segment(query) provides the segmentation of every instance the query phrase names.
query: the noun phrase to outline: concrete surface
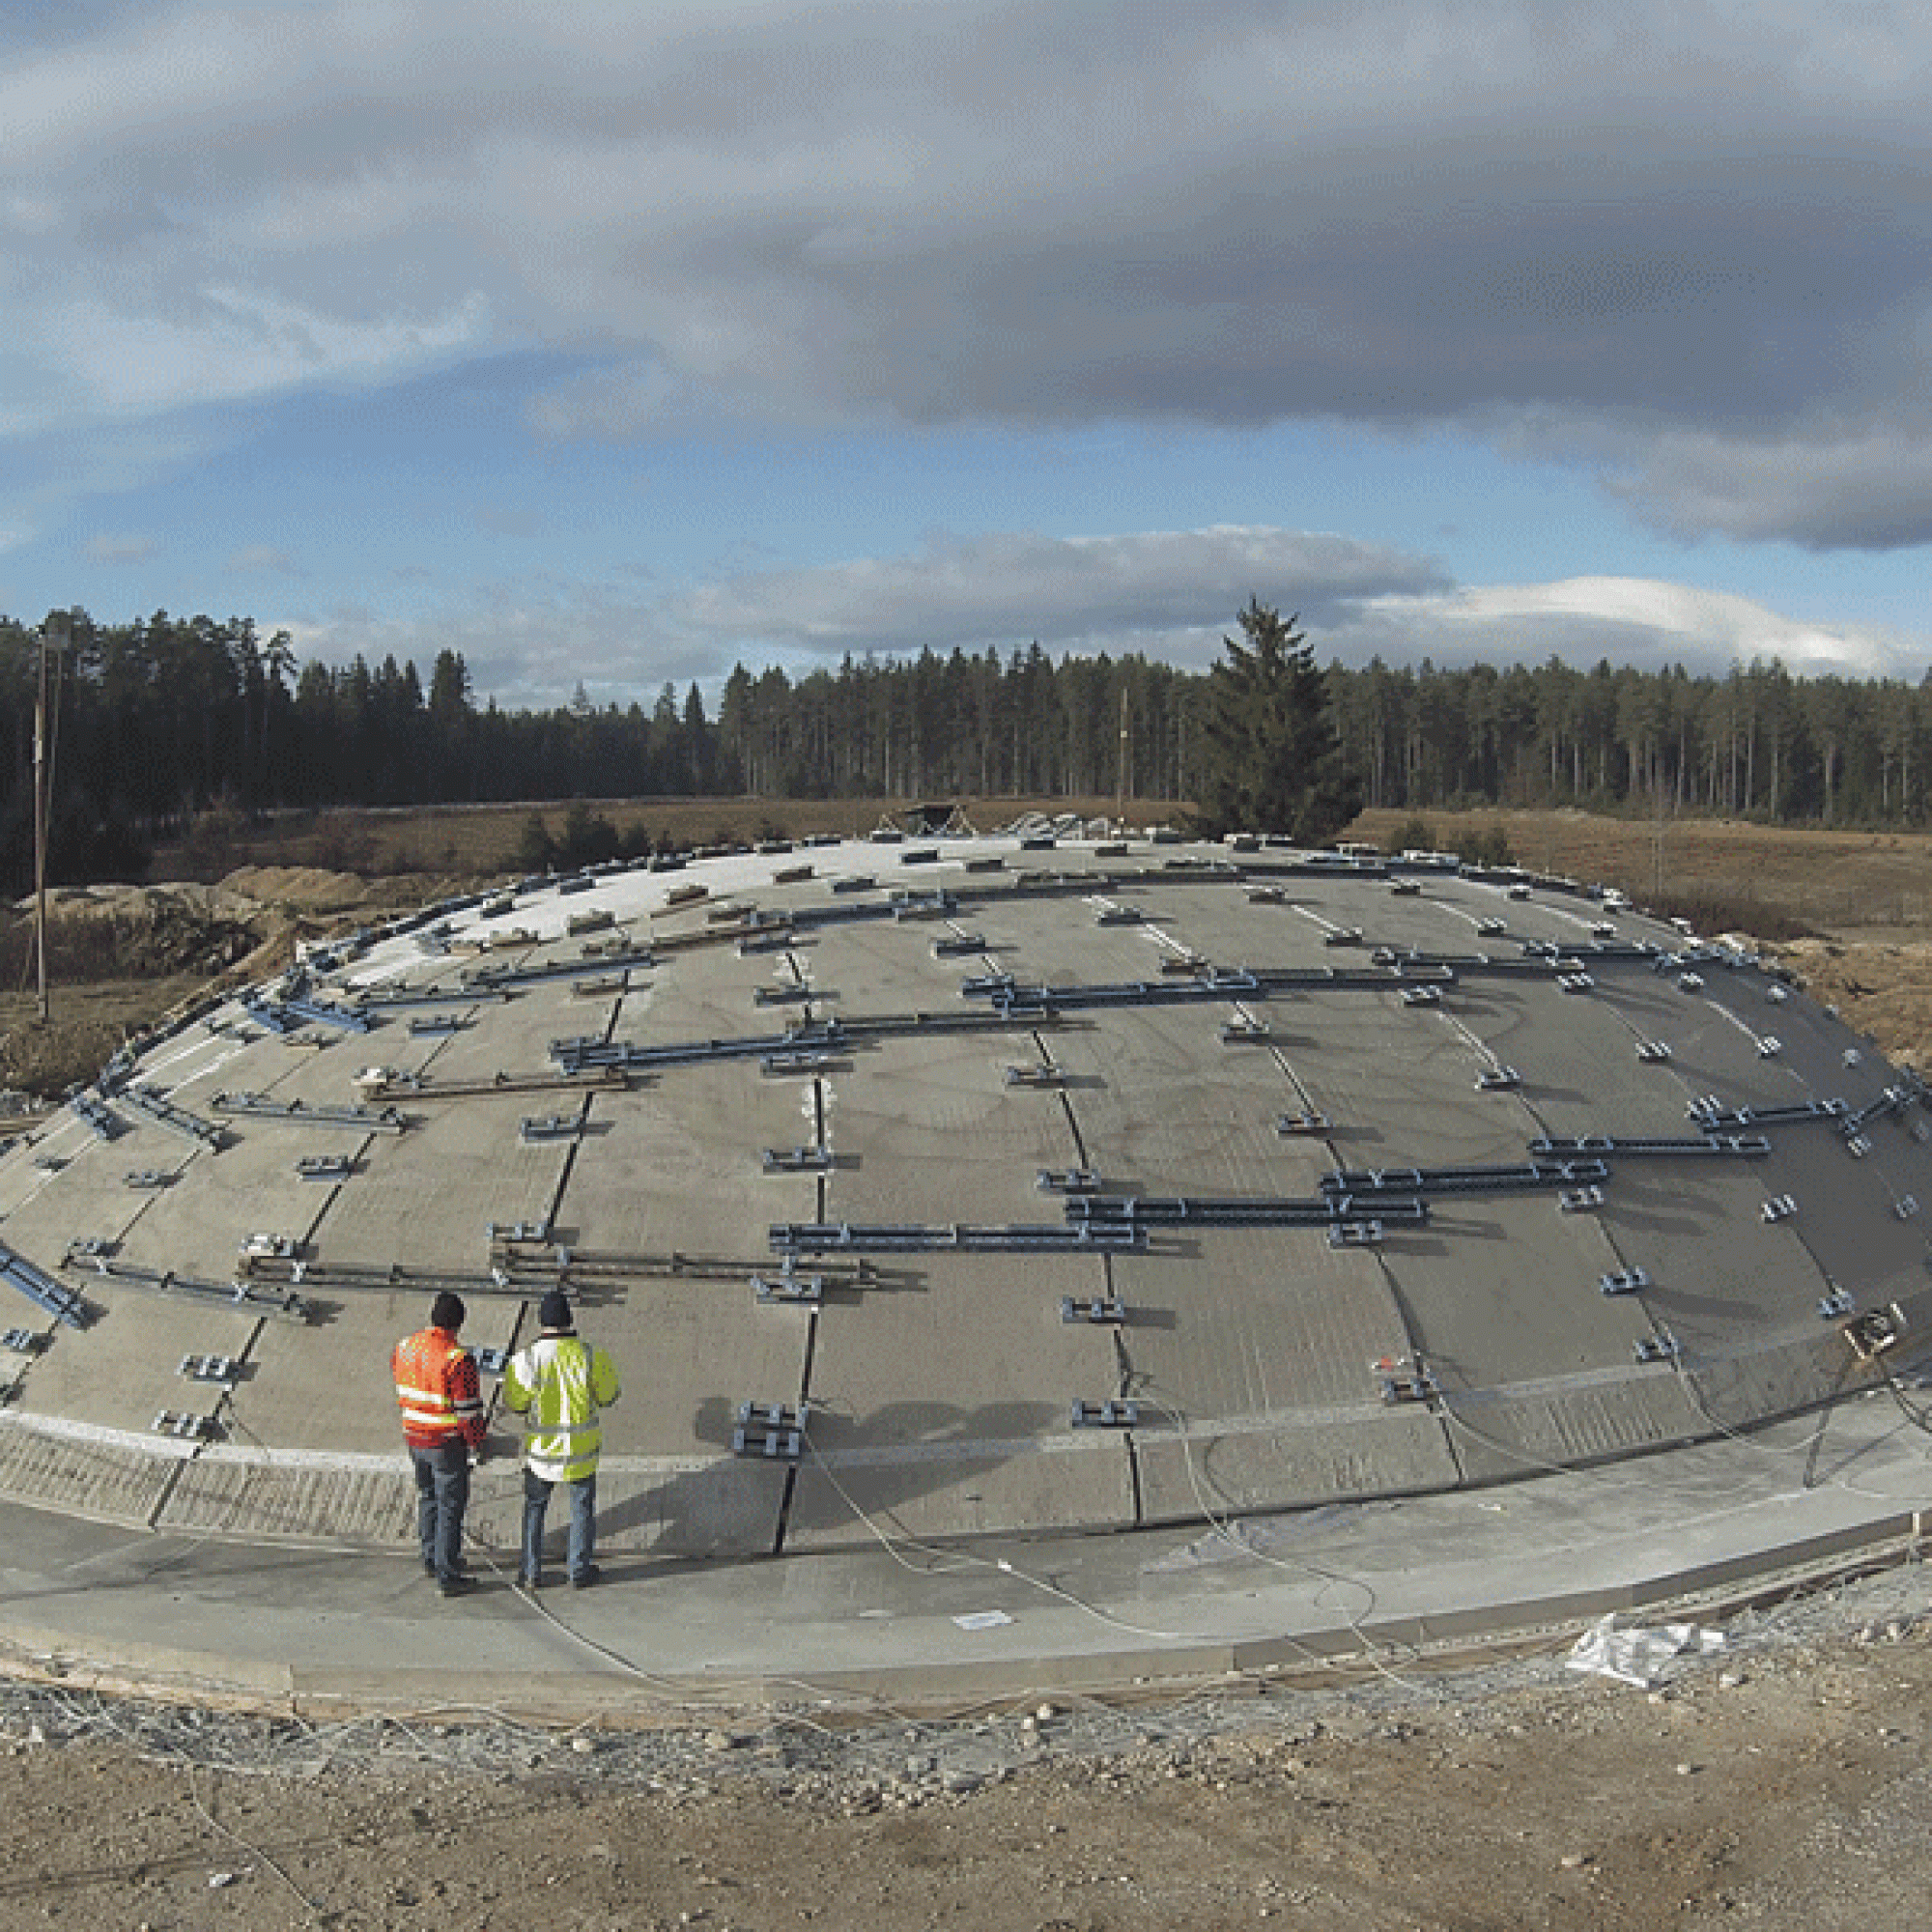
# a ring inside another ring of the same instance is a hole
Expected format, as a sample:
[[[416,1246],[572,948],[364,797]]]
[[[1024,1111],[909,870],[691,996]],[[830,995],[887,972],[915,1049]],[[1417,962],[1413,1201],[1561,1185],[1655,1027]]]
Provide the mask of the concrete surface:
[[[1922,1201],[1932,1203],[1932,1133],[1922,1091],[1743,952],[1717,951],[1565,883],[1428,873],[1400,896],[1383,869],[1318,870],[1293,852],[1066,841],[1045,852],[1001,837],[717,857],[677,871],[610,870],[588,892],[521,891],[508,914],[458,903],[310,963],[308,994],[371,1021],[270,1033],[234,1002],[125,1056],[96,1090],[122,1125],[105,1143],[66,1111],[0,1155],[0,1243],[86,1300],[83,1328],[16,1300],[29,1350],[0,1358],[0,1502],[19,1528],[10,1596],[31,1626],[111,1656],[172,1655],[320,1687],[429,1668],[453,1614],[480,1670],[554,1672],[599,1696],[625,1682],[509,1591],[446,1608],[417,1585],[387,1354],[442,1285],[466,1293],[473,1345],[513,1347],[547,1286],[564,1285],[627,1381],[608,1427],[603,1519],[615,1587],[564,1601],[593,1637],[670,1677],[898,1674],[1189,1671],[1272,1642],[1331,1649],[1363,1627],[1513,1626],[1537,1603],[1592,1604],[1898,1531],[1920,1498],[1923,1446],[1880,1378],[1915,1367],[1932,1318]],[[1331,1246],[1328,1227],[1204,1223],[1217,1204],[1319,1200],[1339,1174],[1525,1166],[1535,1136],[1701,1137],[1686,1107],[1706,1094],[1736,1110],[1837,1101],[1874,1117],[1767,1124],[1765,1153],[1607,1151],[1600,1205],[1566,1213],[1552,1186],[1424,1194],[1427,1221],[1387,1220],[1379,1244]],[[1197,1219],[1150,1221],[1140,1248],[1066,1247],[1069,1207],[1038,1178],[1083,1168],[1115,1204],[1187,1201]],[[876,1251],[797,1254],[820,1305],[760,1302],[753,1278],[780,1274],[775,1223],[930,1230]],[[575,1037],[671,1058],[590,1094],[557,1087],[554,1042]],[[470,1527],[483,1551],[514,1547],[518,1484],[507,1432],[479,1478]],[[799,1460],[733,1456],[741,1403],[806,1405]],[[1216,1531],[1296,1550],[1371,1579],[1360,1616]],[[1861,1312],[1899,1302],[1908,1326],[1879,1367],[1861,1361],[1819,1300],[1841,1292]],[[836,1021],[851,1031],[822,1067],[772,1074],[736,1046]],[[1816,1469],[1823,1442],[1857,1431],[1861,1482],[1754,1491],[1740,1469]],[[358,1002],[509,969],[508,995],[430,1009]],[[1004,1018],[961,982],[994,972],[1049,991],[1049,1011]],[[219,1149],[173,1133],[132,1103],[136,1086],[222,1129]],[[281,1236],[300,1259],[236,1292],[254,1235]],[[658,952],[611,989],[589,946],[612,939]],[[399,1135],[327,1123],[323,1109],[396,1106]],[[1129,1427],[1075,1427],[1074,1404],[1134,1403]],[[1095,1617],[1019,1578],[1024,1570],[1106,1600]],[[1122,1322],[1063,1321],[1062,1305],[1119,1296]],[[356,1076],[381,1065],[426,1080],[372,1099]],[[219,1112],[231,1093],[267,1094],[285,1120]],[[297,1160],[349,1154],[346,1179],[298,1179]],[[184,1357],[228,1357],[222,1383],[185,1380]],[[565,921],[602,907],[620,927],[572,936]],[[412,1035],[420,1010],[458,1014],[455,1034]],[[157,1431],[162,1412],[207,1417],[202,1436]],[[1276,985],[1199,981],[1208,971],[1288,976]],[[1278,1118],[1314,1110],[1326,1131],[1284,1136]],[[1603,1276],[1642,1268],[1640,1293],[1605,1295]],[[1015,1085],[1009,1069],[1051,1063],[1057,1085]],[[1479,1092],[1477,1075],[1504,1065],[1521,1085]],[[1019,1622],[960,1631],[975,1607]],[[259,1295],[298,1295],[298,1321]]]

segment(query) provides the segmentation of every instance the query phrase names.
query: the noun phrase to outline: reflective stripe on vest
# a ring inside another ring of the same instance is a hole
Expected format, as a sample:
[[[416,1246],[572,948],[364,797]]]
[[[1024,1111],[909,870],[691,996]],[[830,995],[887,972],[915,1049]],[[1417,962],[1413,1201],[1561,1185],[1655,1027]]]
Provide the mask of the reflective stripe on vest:
[[[575,1336],[544,1336],[512,1359],[505,1371],[503,1389],[507,1406],[526,1415],[528,1433],[526,1445],[529,1471],[547,1481],[580,1481],[595,1472],[601,1448],[601,1407],[617,1397],[616,1377],[609,1357]]]
[[[449,1439],[462,1436],[469,1404],[460,1406],[449,1391],[451,1364],[467,1352],[449,1332],[430,1327],[407,1338],[397,1346],[391,1362],[406,1433],[414,1436]]]

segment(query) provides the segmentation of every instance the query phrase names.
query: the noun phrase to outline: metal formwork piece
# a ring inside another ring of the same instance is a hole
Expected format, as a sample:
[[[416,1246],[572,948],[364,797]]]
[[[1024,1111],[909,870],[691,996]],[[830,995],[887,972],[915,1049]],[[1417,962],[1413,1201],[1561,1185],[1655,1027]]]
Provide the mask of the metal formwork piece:
[[[63,1324],[76,1328],[86,1326],[88,1311],[80,1294],[25,1256],[0,1242],[0,1282],[26,1297]]]
[[[168,1132],[216,1152],[225,1145],[226,1137],[221,1127],[173,1101],[158,1086],[136,1083],[117,1089],[114,1096],[117,1101]]]
[[[340,1128],[361,1133],[398,1134],[406,1130],[407,1119],[397,1107],[371,1107],[354,1103],[310,1105],[298,1096],[284,1099],[269,1094],[245,1092],[217,1092],[209,1105],[215,1114],[257,1122],[325,1128]]]

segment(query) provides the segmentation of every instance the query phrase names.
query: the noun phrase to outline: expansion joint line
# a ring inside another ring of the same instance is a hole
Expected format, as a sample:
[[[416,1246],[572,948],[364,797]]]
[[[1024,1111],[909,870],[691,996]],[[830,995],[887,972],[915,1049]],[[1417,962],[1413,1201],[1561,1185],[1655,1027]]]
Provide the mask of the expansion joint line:
[[[1381,1251],[1371,1249],[1370,1254],[1388,1297],[1401,1334],[1404,1353],[1411,1360],[1416,1360],[1418,1350],[1416,1331],[1388,1261]],[[1468,1480],[1467,1471],[1457,1450],[1449,1416],[1439,1410],[1434,1401],[1427,1406],[1435,1416],[1444,1445],[1457,1474],[1457,1488],[1462,1487]]]
[[[579,1106],[579,1132],[571,1137],[546,1211],[545,1226],[554,1230],[559,1225],[563,1203],[579,1153],[583,1144],[582,1127],[587,1124],[590,1107],[596,1096],[592,1094],[584,1095]]]
[[[807,1307],[806,1331],[798,1389],[798,1411],[802,1428],[809,1416],[817,1334],[821,1311],[818,1307]],[[783,1554],[788,1537],[790,1518],[795,1501],[801,1465],[794,1461],[786,1466],[775,1520],[771,1554],[776,1557]]]

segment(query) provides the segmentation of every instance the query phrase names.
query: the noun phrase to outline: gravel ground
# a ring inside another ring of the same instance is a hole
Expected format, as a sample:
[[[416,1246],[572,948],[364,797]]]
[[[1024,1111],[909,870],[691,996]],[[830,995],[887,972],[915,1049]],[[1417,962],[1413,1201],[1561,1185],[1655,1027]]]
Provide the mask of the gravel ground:
[[[938,1716],[801,1708],[723,1714],[640,1699],[631,1727],[543,1731],[472,1708],[331,1723],[109,1700],[59,1682],[0,1684],[0,1927],[235,1928],[780,1928],[822,1923],[860,1932],[946,1925],[1011,1932],[1093,1932],[1282,1923],[1299,1927],[1897,1927],[1918,1923],[1932,1843],[1932,1606],[1917,1562],[1727,1619],[1640,1687],[1574,1669],[1570,1634],[1543,1651],[1433,1675],[1390,1653],[1348,1689],[1235,1684],[1180,1701],[1123,1708],[1049,1696]]]

